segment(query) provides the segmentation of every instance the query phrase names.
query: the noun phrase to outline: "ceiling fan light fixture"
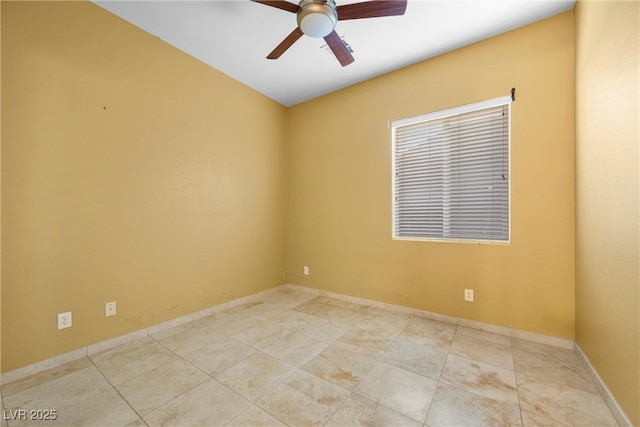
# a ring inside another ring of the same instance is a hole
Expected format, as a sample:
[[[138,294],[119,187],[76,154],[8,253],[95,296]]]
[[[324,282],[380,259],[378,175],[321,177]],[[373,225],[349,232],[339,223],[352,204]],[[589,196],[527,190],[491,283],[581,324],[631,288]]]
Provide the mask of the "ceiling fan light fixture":
[[[311,37],[319,38],[327,36],[334,31],[337,21],[337,14],[334,1],[330,0],[321,1],[315,0],[305,0],[300,4],[300,8],[297,14],[297,20],[300,30],[305,34]]]
[[[317,38],[323,38],[342,67],[347,66],[355,60],[350,50],[335,30],[338,19],[340,13],[340,20],[349,20],[404,15],[408,0],[373,0],[347,4],[336,7],[335,0],[303,0],[297,5],[285,0],[251,0],[255,2],[296,14],[298,26],[271,52],[267,55],[267,59],[277,59],[304,35]]]

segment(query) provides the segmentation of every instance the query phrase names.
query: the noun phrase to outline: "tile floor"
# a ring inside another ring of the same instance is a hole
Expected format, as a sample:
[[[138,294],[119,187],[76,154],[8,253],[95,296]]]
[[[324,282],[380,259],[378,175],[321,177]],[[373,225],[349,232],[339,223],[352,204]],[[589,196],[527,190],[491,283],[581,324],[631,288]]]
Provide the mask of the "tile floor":
[[[449,324],[283,288],[256,301],[137,340],[2,386],[3,427],[30,425],[166,426],[309,426],[316,425],[339,426],[559,426],[563,425],[616,426],[616,421],[595,388],[581,359],[572,351]],[[31,417],[31,410],[55,410],[57,420],[46,422],[11,418]]]

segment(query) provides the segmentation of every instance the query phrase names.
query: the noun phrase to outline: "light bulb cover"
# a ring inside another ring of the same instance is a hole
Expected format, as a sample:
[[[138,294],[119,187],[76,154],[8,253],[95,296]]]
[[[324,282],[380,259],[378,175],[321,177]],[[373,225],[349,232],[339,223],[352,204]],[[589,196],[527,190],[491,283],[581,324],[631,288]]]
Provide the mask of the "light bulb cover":
[[[301,31],[308,36],[318,38],[327,36],[334,31],[337,20],[337,13],[335,9],[335,3],[331,0],[324,2],[315,0],[306,0],[300,3],[300,8],[297,14],[297,19],[298,25]]]
[[[303,33],[309,36],[318,38],[327,36],[329,34],[334,30],[334,23],[327,15],[319,13],[310,13],[303,17],[299,25]]]

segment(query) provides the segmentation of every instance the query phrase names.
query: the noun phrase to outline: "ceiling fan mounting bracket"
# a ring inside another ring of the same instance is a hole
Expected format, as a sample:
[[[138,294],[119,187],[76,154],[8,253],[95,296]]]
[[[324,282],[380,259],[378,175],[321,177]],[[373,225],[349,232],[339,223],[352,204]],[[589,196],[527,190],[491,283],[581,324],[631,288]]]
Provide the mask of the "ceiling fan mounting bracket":
[[[300,29],[303,33],[309,36],[318,38],[327,36],[334,30],[338,20],[338,16],[334,0],[302,0],[299,4],[299,9],[297,13],[297,22]]]

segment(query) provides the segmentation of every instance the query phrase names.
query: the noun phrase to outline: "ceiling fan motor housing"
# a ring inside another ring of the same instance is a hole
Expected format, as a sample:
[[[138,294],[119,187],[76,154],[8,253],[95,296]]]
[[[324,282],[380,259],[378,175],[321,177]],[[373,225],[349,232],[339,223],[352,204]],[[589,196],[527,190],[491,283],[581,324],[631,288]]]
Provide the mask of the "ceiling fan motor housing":
[[[334,0],[302,0],[299,5],[299,9],[297,13],[297,20],[300,30],[305,34],[309,36],[318,38],[327,36],[334,30],[337,22],[337,17],[336,6]]]

